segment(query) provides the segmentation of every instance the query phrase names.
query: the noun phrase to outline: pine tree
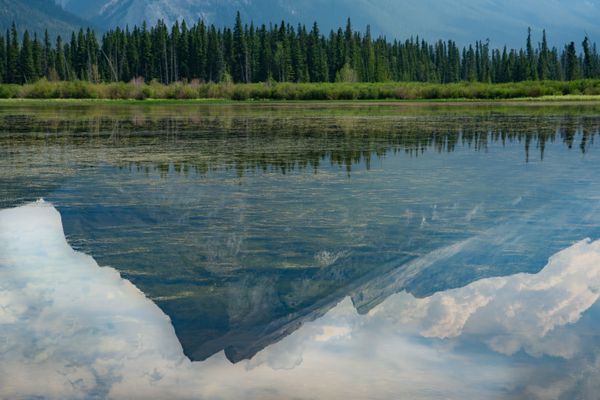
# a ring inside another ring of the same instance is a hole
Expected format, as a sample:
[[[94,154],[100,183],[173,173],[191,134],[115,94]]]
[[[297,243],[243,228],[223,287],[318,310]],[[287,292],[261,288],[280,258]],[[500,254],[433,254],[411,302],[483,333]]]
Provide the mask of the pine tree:
[[[78,80],[79,79],[85,80],[89,79],[87,74],[88,70],[87,66],[88,62],[86,43],[85,36],[83,29],[80,29],[78,33],[74,42],[72,42],[72,46],[73,62],[75,71],[74,72]]]
[[[526,47],[526,57],[527,57],[525,65],[525,76],[527,80],[537,80],[537,66],[536,57],[532,42],[531,29],[532,28],[528,28],[528,33]]]
[[[190,72],[190,36],[188,28],[185,20],[183,20],[181,26],[180,34],[176,41],[178,66],[178,73],[181,78],[189,79],[191,77]]]
[[[29,33],[26,29],[23,36],[22,45],[19,60],[19,71],[21,76],[17,83],[29,83],[35,79],[35,71],[33,55],[32,45]]]
[[[324,79],[321,69],[322,62],[321,61],[321,54],[322,56],[321,47],[320,32],[317,23],[315,22],[308,38],[307,43],[307,63],[310,81],[315,82],[320,82],[324,80]]]
[[[66,43],[65,48],[65,53],[67,69],[69,80],[78,80],[79,78],[78,71],[79,73],[79,63],[77,49],[77,37],[75,32],[72,33],[69,43]]]
[[[286,26],[284,22],[282,22],[278,31],[275,46],[275,51],[273,57],[274,69],[276,73],[278,81],[284,82],[293,80],[294,76],[292,65],[291,53]]]
[[[208,55],[208,31],[204,23],[205,22],[201,22],[199,33],[199,37],[201,49],[198,53],[199,67],[199,74],[203,80],[207,80],[207,74],[206,69],[207,71]]]
[[[565,79],[569,81],[579,79],[580,75],[579,66],[579,62],[574,42],[572,42],[566,47],[565,54]]]
[[[100,80],[99,59],[98,60],[99,47],[95,32],[88,28],[86,32],[85,39],[85,47],[86,71],[87,79],[94,82],[98,82]],[[120,49],[124,59],[123,64],[124,66],[128,66],[127,65],[126,53],[124,49]],[[128,73],[124,72],[124,76],[128,77]]]
[[[349,17],[347,20],[346,28],[344,32],[344,39],[345,43],[344,48],[344,64],[349,64],[347,65],[354,66],[354,46],[352,25]]]
[[[555,80],[563,80],[564,78],[563,70],[561,65],[560,60],[558,49],[554,47],[551,52],[550,61],[550,79]]]
[[[232,78],[231,75],[233,71],[234,58],[233,37],[233,33],[231,29],[225,27],[221,34],[222,39],[221,40],[223,59],[223,63],[225,72],[228,76],[228,78]]]
[[[43,70],[43,51],[42,46],[38,38],[37,32],[36,34],[35,32],[32,47],[33,60],[34,70],[33,79],[38,79],[44,75]]]
[[[179,65],[180,61],[177,47],[179,42],[180,34],[179,22],[177,20],[172,28],[169,43],[169,55],[171,68],[169,73],[173,81],[180,81]]]
[[[241,18],[239,10],[236,15],[236,19],[233,34],[233,47],[232,74],[234,81],[241,82],[249,82],[249,54]]]
[[[61,36],[59,34],[56,39],[55,54],[55,61],[57,77],[60,80],[64,80],[68,79],[68,68],[65,55],[64,48]]]
[[[309,80],[306,56],[306,44],[305,37],[306,39],[305,28],[299,25],[297,29],[297,35],[292,35],[291,52],[293,75],[296,82],[306,82]]]
[[[491,76],[491,71],[489,51],[489,39],[484,43],[480,42],[479,59],[480,57],[479,66],[479,81],[489,83],[492,81]]]
[[[127,31],[125,35],[127,39],[125,45],[125,50],[126,58],[128,62],[128,66],[125,72],[127,81],[128,80],[140,77],[140,65],[138,49],[137,41],[135,36],[131,34]]]
[[[364,69],[363,70],[364,74],[362,79],[367,82],[374,82],[376,78],[375,63],[375,54],[374,50],[373,45],[370,26],[367,26],[365,37],[363,39],[363,54],[362,56]]]
[[[10,83],[20,83],[22,77],[19,73],[19,67],[20,49],[16,27],[17,26],[13,23],[11,28],[10,33],[7,33],[7,64],[6,77],[5,82]]]
[[[221,81],[224,71],[224,62],[221,44],[219,40],[219,36],[215,27],[211,26],[208,36],[208,52],[211,56],[207,64],[207,77],[209,81],[216,82]]]
[[[5,78],[7,60],[6,59],[6,42],[4,37],[0,34],[0,83],[3,83]]]
[[[594,73],[593,57],[592,52],[590,45],[589,37],[587,35],[582,43],[583,51],[583,78],[589,78],[593,77]]]
[[[147,28],[145,21],[142,27],[141,35],[140,52],[141,75],[149,82],[153,77],[152,61],[153,61],[152,47],[152,43],[150,33]],[[166,83],[170,83],[167,73],[167,78],[163,80]],[[166,46],[166,42],[164,45]],[[166,47],[165,50],[166,53]]]
[[[543,34],[542,42],[540,46],[537,71],[538,69],[538,79],[543,80],[549,79],[550,75],[550,67],[549,63],[550,53],[547,41],[546,32],[544,29]]]
[[[467,81],[471,81],[472,82],[477,80],[477,65],[476,60],[475,51],[472,46],[469,46],[468,50],[463,52],[463,79]]]
[[[460,79],[460,52],[456,43],[452,41],[448,41],[448,54],[447,71],[447,75],[446,82],[458,82]]]
[[[42,75],[49,79],[50,77],[50,71],[54,69],[54,66],[52,54],[52,47],[48,30],[45,30],[44,37],[43,53],[42,66]]]

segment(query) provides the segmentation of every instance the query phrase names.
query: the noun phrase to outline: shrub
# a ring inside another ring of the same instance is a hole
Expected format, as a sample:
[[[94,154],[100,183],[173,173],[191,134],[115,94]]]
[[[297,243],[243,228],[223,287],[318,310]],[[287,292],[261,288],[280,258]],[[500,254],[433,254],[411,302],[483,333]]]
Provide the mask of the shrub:
[[[328,83],[308,83],[274,82],[247,84],[235,84],[226,76],[226,81],[219,83],[205,83],[195,80],[188,83],[178,82],[167,85],[154,81],[146,83],[141,79],[135,79],[128,83],[101,83],[97,84],[83,81],[49,81],[45,79],[21,86],[4,84],[0,85],[0,98],[23,98],[42,99],[61,98],[84,99],[195,99],[204,98],[240,100],[238,101],[271,99],[278,100],[373,100],[390,99],[407,100],[430,99],[509,99],[523,97],[538,97],[550,95],[564,95],[575,94],[596,95],[600,94],[600,80],[558,81],[537,81],[496,84],[466,82],[443,84],[412,82],[380,83],[362,83],[350,82]]]
[[[19,97],[25,98],[40,99],[49,99],[57,97],[57,94],[55,90],[55,85],[52,84],[45,79],[42,79],[34,83],[22,86],[19,92]]]
[[[0,86],[0,98],[5,99],[14,98],[18,95],[20,87],[19,85],[5,84],[1,85]]]

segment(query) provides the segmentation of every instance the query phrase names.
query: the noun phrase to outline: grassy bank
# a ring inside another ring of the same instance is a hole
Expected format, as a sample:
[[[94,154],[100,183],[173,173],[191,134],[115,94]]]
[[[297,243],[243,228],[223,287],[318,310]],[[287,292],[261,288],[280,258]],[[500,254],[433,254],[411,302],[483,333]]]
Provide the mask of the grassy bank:
[[[536,81],[500,84],[468,83],[443,84],[417,83],[259,83],[253,84],[209,83],[205,84],[193,83],[175,83],[170,85],[130,83],[91,83],[82,81],[52,82],[42,80],[35,83],[24,85],[0,85],[0,98],[7,99],[107,99],[118,100],[175,99],[179,100],[218,99],[239,101],[248,100],[457,100],[461,99],[480,100],[494,100],[532,98],[537,99],[542,98],[558,100],[565,98],[574,98],[581,100],[600,95],[600,80],[556,81]]]

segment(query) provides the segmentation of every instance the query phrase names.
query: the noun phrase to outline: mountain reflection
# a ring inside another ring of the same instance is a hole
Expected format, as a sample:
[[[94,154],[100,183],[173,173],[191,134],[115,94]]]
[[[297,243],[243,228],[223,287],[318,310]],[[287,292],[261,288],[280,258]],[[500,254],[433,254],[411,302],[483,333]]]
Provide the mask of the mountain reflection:
[[[437,293],[429,297],[418,299],[406,293],[395,294],[363,316],[356,315],[352,304],[346,299],[322,318],[306,325],[287,338],[259,353],[248,365],[252,374],[254,368],[293,369],[297,380],[310,381],[309,370],[316,368],[327,370],[329,382],[337,388],[364,386],[369,388],[369,398],[437,398],[442,392],[446,398],[521,398],[544,399],[594,398],[597,388],[597,370],[598,356],[594,350],[598,344],[597,323],[600,276],[600,242],[584,241],[553,256],[547,266],[537,275],[520,274],[478,281],[462,288]],[[354,398],[357,394],[348,393],[348,398]]]
[[[538,273],[509,275],[481,279],[466,285],[419,298],[400,290],[361,314],[356,312],[356,303],[342,297],[318,317],[290,330],[289,335],[257,352],[252,359],[232,365],[221,352],[200,363],[186,359],[168,318],[139,291],[110,268],[99,267],[92,258],[72,250],[64,238],[60,215],[49,203],[39,202],[22,207],[0,211],[0,323],[3,329],[0,344],[0,396],[6,398],[174,398],[305,399],[316,398],[379,399],[402,398],[435,399],[443,398],[470,399],[594,399],[598,390],[598,318],[600,314],[600,241],[582,240],[554,254]],[[435,251],[395,272],[395,283],[400,283],[400,273],[409,280],[438,262],[485,253],[479,245],[492,245],[496,235],[504,245],[514,240],[509,225],[490,231],[481,239],[469,239]]]

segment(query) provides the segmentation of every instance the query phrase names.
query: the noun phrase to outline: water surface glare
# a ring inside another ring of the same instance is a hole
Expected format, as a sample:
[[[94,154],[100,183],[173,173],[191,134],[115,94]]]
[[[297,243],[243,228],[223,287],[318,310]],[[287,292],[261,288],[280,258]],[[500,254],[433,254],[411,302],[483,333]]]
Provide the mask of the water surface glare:
[[[282,105],[78,106],[66,104],[49,106],[0,106],[0,208],[14,207],[42,197],[58,208],[70,246],[119,271],[169,316],[185,354],[208,376],[230,373],[242,382],[257,373],[282,380],[273,384],[271,397],[387,398],[397,392],[412,398],[460,398],[465,396],[549,398],[589,398],[597,382],[597,294],[600,290],[599,244],[580,241],[600,238],[600,152],[596,149],[600,125],[600,105],[429,105],[368,104],[356,105]],[[271,388],[258,385],[246,396],[260,398]],[[301,379],[312,392],[297,387],[293,380]],[[325,368],[332,387],[321,380]],[[213,396],[234,396],[228,389]]]

